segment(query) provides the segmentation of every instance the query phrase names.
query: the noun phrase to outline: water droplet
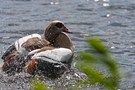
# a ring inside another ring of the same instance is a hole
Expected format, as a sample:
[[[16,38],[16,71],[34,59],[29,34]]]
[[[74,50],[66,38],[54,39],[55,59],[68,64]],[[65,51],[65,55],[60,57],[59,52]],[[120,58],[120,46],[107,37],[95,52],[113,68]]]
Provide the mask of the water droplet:
[[[102,0],[105,2],[109,2],[111,0]]]
[[[73,64],[74,68],[76,66],[76,62],[74,62]]]
[[[58,2],[50,2],[51,5],[58,5],[60,3]]]
[[[110,14],[107,14],[106,17],[110,17]]]
[[[55,2],[50,2],[51,5],[55,4],[53,3]]]
[[[109,3],[103,3],[103,6],[106,7],[110,6]]]
[[[98,2],[100,0],[95,0],[93,1]]]
[[[70,80],[70,76],[65,77],[69,80]]]
[[[130,46],[130,48],[133,48],[135,46]]]
[[[80,77],[79,76],[76,72],[75,75],[76,77]]]
[[[113,47],[112,45],[111,49],[115,49],[114,45]]]

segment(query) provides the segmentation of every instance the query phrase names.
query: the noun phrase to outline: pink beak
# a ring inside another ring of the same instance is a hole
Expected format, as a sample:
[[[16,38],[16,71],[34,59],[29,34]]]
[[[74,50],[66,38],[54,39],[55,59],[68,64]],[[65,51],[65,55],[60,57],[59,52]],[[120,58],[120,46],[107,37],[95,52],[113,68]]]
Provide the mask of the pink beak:
[[[73,32],[69,31],[70,30],[66,28],[62,31],[67,33],[71,33]]]

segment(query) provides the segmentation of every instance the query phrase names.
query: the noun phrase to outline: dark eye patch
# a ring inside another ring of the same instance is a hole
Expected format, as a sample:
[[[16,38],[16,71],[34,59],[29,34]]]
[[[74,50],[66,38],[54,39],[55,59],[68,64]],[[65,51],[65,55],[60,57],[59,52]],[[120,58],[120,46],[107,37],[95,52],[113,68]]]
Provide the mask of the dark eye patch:
[[[56,23],[55,26],[59,28],[62,28],[63,26],[63,24],[61,23]]]

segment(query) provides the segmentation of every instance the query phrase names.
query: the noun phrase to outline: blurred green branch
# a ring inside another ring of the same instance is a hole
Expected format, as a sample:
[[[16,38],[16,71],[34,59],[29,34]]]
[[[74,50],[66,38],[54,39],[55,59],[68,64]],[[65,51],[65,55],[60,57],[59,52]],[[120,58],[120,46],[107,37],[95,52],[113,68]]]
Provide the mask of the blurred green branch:
[[[87,42],[91,48],[93,48],[94,51],[92,52],[82,52],[79,56],[79,60],[77,62],[77,67],[83,72],[87,75],[87,79],[85,80],[80,80],[79,82],[75,83],[74,87],[70,87],[72,88],[81,86],[85,86],[94,84],[99,83],[110,90],[117,90],[119,83],[120,77],[118,68],[118,64],[117,64],[115,59],[113,58],[112,58],[107,49],[100,39],[99,39],[95,37],[92,38],[87,40]],[[99,65],[105,67],[106,70],[108,74],[107,75],[104,71],[103,73],[102,70],[98,70],[97,68],[92,65],[94,64]]]
[[[40,80],[39,79],[36,75],[33,81],[32,82],[32,86],[31,84],[30,90],[48,90],[47,86]]]

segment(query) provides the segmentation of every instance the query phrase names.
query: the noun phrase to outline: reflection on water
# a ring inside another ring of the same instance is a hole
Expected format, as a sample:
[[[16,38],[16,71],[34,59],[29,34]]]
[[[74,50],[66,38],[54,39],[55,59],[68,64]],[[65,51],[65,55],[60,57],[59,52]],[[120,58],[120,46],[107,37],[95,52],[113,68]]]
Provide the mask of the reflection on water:
[[[126,89],[124,90],[134,89],[135,85],[134,73],[135,67],[134,61],[135,57],[135,38],[134,40],[135,34],[135,0],[0,0],[0,30],[0,56],[1,56],[8,46],[16,40],[26,35],[33,33],[37,33],[41,34],[43,33],[43,29],[47,26],[50,21],[58,19],[64,21],[67,27],[73,31],[74,33],[70,35],[74,45],[75,49],[75,57],[77,56],[77,52],[79,52],[85,50],[89,50],[89,48],[85,41],[86,37],[93,36],[97,36],[101,38],[103,40],[110,50],[112,54],[118,58],[118,63],[120,63],[120,68],[122,72],[126,73],[124,78],[121,80],[120,89]],[[4,74],[1,71],[0,78],[0,87],[4,89],[5,87],[7,88],[11,88],[8,90],[14,90],[19,88],[20,90],[24,90],[27,88],[23,88],[29,86],[29,83],[24,82],[30,79],[23,79],[24,75],[17,76],[13,77],[8,77]],[[46,79],[45,81],[49,84],[50,81],[52,86],[58,81],[61,83],[59,84],[63,83],[61,88],[65,88],[63,86],[73,82],[81,77],[83,77],[83,75],[75,70],[75,72],[73,73],[68,74],[66,78],[61,78],[57,80],[50,80]],[[91,87],[89,88],[93,89],[97,88],[102,89],[101,87]],[[21,79],[16,79],[13,81],[10,79],[19,78],[17,77],[21,77]],[[2,59],[0,62],[1,62],[2,65]],[[60,85],[57,86],[60,87]],[[15,87],[10,87],[13,86]]]

